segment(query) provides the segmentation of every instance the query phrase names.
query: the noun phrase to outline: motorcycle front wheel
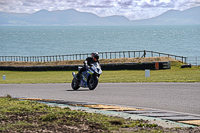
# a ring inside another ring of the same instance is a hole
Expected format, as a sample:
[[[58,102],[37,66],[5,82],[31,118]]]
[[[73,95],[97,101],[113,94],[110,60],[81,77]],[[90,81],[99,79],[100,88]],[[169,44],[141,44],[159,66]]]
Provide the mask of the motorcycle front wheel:
[[[79,83],[74,77],[71,84],[72,89],[74,90],[78,90],[80,88]]]
[[[92,77],[89,79],[88,86],[90,90],[94,90],[98,84],[98,77],[96,76],[94,77],[92,79]]]

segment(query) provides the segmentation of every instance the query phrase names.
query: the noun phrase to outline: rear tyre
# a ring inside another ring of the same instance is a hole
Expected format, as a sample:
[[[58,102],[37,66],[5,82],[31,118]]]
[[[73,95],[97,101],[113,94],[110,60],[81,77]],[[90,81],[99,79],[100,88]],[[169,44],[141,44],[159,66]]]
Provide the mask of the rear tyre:
[[[99,77],[95,76],[90,78],[89,77],[88,86],[90,90],[94,90],[98,84],[98,78]]]
[[[71,84],[72,89],[74,90],[78,90],[80,88],[79,84],[79,80],[78,82],[74,77]]]

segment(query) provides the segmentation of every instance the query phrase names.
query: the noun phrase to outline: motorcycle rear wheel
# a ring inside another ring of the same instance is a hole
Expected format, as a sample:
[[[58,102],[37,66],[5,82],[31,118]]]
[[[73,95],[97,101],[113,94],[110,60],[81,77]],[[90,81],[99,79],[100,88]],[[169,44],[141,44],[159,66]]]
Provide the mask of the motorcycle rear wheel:
[[[96,75],[94,78],[90,78],[88,84],[89,90],[94,90],[98,84],[98,77]]]
[[[80,88],[79,83],[74,77],[71,84],[72,89],[74,90],[78,90]]]

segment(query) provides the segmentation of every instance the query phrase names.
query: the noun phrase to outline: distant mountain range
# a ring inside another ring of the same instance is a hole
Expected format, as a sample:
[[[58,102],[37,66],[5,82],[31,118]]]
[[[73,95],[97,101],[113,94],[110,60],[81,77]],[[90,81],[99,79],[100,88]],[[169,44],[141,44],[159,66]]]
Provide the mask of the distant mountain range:
[[[60,11],[53,11],[41,10],[32,14],[22,13],[10,13],[0,12],[0,26],[111,26],[111,25],[115,26],[144,25],[195,25],[200,24],[200,7],[195,7],[187,10],[181,11],[175,10],[171,10],[164,13],[159,16],[153,18],[142,20],[132,20],[132,21],[123,16],[118,16],[100,17],[94,14],[90,13],[83,12],[79,12],[73,9],[66,10]]]

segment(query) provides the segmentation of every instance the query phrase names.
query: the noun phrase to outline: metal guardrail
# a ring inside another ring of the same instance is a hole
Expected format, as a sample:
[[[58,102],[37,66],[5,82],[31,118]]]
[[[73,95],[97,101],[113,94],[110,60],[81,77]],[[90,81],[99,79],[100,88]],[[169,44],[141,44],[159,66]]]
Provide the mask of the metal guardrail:
[[[200,65],[200,56],[195,56],[197,57],[193,56],[190,56],[186,58],[186,63],[193,65],[198,66]]]
[[[29,62],[43,62],[60,61],[78,60],[83,60],[89,56],[91,56],[91,54],[89,53],[85,54],[79,54],[61,55],[43,56],[0,56],[0,61],[12,61]],[[129,58],[152,57],[159,57],[164,56],[171,57],[177,60],[179,60],[183,62],[186,62],[186,57],[174,55],[163,53],[151,51],[142,50],[144,51],[127,51],[109,52],[99,52],[99,55],[101,59],[108,59],[125,58]]]

